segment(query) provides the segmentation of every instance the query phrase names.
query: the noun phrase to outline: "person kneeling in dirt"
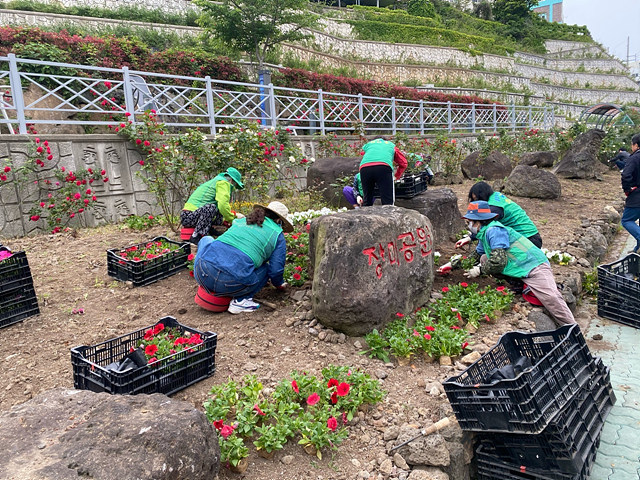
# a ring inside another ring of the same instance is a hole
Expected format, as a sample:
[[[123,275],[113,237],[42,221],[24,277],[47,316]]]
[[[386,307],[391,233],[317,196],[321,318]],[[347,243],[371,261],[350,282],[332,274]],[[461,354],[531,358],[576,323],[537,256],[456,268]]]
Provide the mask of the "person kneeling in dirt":
[[[362,184],[359,172],[354,177],[352,186],[347,185],[343,189],[343,194],[346,200],[355,208],[359,208],[363,203],[364,194],[362,188]]]
[[[474,202],[479,200],[488,202],[492,212],[497,214],[496,220],[503,225],[513,229],[530,240],[537,248],[542,248],[542,240],[537,228],[522,208],[503,194],[499,192],[494,192],[491,186],[483,180],[473,185],[469,192],[469,202]],[[471,235],[463,238],[456,243],[455,247],[460,248],[475,239],[475,235]]]
[[[255,311],[260,305],[252,300],[254,296],[270,281],[277,289],[284,290],[286,286],[283,279],[286,256],[286,243],[283,232],[293,232],[293,225],[287,220],[288,208],[278,201],[270,203],[267,207],[256,204],[250,214],[243,218],[237,219],[230,228],[216,239],[206,235],[200,241],[194,264],[194,278],[209,294],[233,298],[228,309],[231,314]]]
[[[201,238],[209,234],[210,228],[214,225],[221,225],[230,226],[236,217],[231,210],[230,203],[231,193],[236,189],[243,189],[244,185],[241,180],[241,173],[236,169],[230,166],[226,171],[219,174],[215,177],[199,186],[190,196],[183,208],[180,216],[182,227],[195,229],[189,241],[197,245]]]
[[[536,297],[559,324],[576,324],[575,320],[561,293],[558,289],[548,260],[545,254],[525,237],[511,228],[503,225],[495,219],[498,215],[491,211],[489,204],[485,201],[476,201],[469,203],[467,213],[462,217],[470,222],[468,227],[471,232],[476,234],[479,241],[477,247],[472,256],[476,262],[475,266],[464,274],[469,278],[475,278],[482,274],[495,275],[499,274],[522,279],[528,286]]]

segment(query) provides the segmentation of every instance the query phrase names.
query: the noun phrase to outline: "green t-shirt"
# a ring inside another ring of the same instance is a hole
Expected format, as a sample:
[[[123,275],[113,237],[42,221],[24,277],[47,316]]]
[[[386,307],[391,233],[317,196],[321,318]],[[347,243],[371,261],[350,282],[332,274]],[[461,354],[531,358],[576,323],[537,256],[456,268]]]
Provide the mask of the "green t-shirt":
[[[395,146],[392,142],[381,139],[377,139],[365,144],[362,148],[365,153],[360,164],[359,169],[370,164],[377,164],[381,163],[386,164],[393,170],[393,161],[395,153]]]
[[[268,260],[275,249],[279,234],[282,233],[282,228],[270,218],[265,218],[262,227],[255,224],[249,225],[246,224],[246,218],[236,219],[231,228],[218,237],[216,241],[220,241],[229,245],[233,246],[249,256],[257,269]]]

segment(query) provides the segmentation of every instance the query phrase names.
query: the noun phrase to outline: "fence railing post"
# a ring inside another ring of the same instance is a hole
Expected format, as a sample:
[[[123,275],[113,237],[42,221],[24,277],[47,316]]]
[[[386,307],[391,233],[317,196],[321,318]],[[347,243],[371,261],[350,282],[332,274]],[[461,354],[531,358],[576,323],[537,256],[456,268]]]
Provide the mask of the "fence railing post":
[[[476,131],[476,109],[475,102],[472,102],[471,117],[471,129],[472,133],[475,133]]]
[[[128,118],[131,123],[134,124],[136,123],[135,118],[135,103],[133,97],[133,92],[131,84],[129,70],[125,65],[122,69],[123,73],[123,86],[125,98],[125,110],[130,114]]]
[[[27,132],[24,100],[19,71],[15,54],[8,54],[9,60],[9,70],[10,83],[13,101],[16,109],[16,116],[18,123],[20,134],[26,134]]]
[[[320,124],[321,134],[325,136],[325,119],[324,115],[323,94],[322,89],[318,89],[318,100],[319,110]]]
[[[529,105],[528,112],[528,128],[531,129],[532,127],[532,107],[533,106]]]
[[[447,125],[448,133],[451,133],[453,128],[452,123],[452,110],[451,103],[449,100],[447,103]]]
[[[207,110],[209,119],[210,129],[210,133],[215,136],[216,132],[215,111],[212,88],[212,84],[210,76],[205,76],[206,86],[206,90]]]
[[[511,123],[512,131],[515,131],[516,129],[516,118],[515,105],[513,102],[510,106],[511,112]]]
[[[358,117],[360,122],[363,123],[363,128],[364,126],[364,119],[363,104],[363,100],[362,95],[360,92],[358,95]]]
[[[497,132],[497,106],[494,102],[493,107],[493,129],[494,133]]]
[[[274,86],[271,82],[268,86],[269,90],[269,106],[271,121],[271,126],[275,129],[277,125],[277,115],[275,99],[275,91]]]
[[[391,97],[391,112],[392,130],[392,134],[395,135],[396,133],[396,101],[395,97]]]
[[[422,100],[420,100],[420,134],[423,135],[424,135],[425,130],[424,123],[424,101]]]

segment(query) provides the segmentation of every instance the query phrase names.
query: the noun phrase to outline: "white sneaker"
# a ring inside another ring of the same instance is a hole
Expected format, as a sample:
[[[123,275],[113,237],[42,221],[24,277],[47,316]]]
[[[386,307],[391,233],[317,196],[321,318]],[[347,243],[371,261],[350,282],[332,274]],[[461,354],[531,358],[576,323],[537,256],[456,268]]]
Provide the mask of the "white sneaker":
[[[229,313],[234,314],[244,313],[248,312],[252,312],[258,309],[260,305],[251,299],[245,299],[240,301],[233,299],[228,308]]]

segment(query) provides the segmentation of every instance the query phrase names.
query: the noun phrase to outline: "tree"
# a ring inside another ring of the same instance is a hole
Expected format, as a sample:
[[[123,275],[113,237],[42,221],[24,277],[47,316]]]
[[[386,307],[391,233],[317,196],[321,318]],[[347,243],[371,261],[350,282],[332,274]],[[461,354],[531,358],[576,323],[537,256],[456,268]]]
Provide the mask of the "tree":
[[[299,40],[306,37],[302,29],[312,27],[317,21],[316,16],[308,11],[308,0],[224,0],[220,3],[209,0],[194,0],[195,4],[201,8],[203,12],[198,21],[199,25],[212,35],[240,50],[249,53],[258,63],[260,68],[264,64],[267,53],[282,42]]]
[[[427,0],[409,0],[407,6],[407,13],[416,16],[432,18],[436,16],[436,12],[434,7],[432,3]]]
[[[495,0],[493,4],[493,14],[495,20],[510,27],[510,35],[519,40],[523,39],[531,28],[533,24],[533,13],[531,9],[538,4],[538,0]]]
[[[485,0],[478,3],[474,4],[473,8],[473,12],[476,17],[486,20],[492,20],[493,16],[492,8],[490,2]]]

